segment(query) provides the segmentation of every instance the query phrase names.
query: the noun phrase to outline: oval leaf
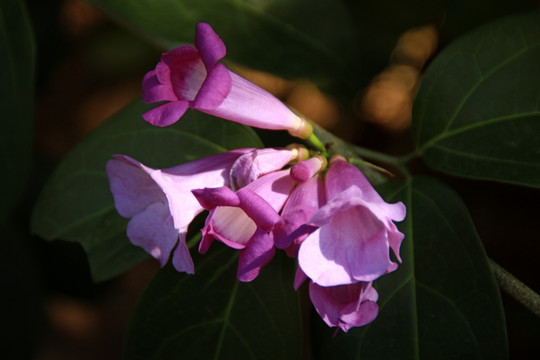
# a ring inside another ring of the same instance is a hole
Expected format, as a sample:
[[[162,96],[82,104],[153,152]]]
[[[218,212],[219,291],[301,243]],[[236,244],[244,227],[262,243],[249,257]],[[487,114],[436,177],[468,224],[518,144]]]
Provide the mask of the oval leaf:
[[[110,278],[138,263],[147,256],[144,251],[130,244],[125,234],[127,221],[119,216],[114,208],[113,201],[105,171],[105,164],[113,154],[125,154],[133,157],[151,167],[162,168],[176,165],[228,150],[245,147],[260,147],[261,143],[250,128],[189,110],[182,119],[173,126],[162,128],[154,127],[142,120],[141,114],[151,107],[138,101],[119,112],[75,147],[63,160],[49,180],[35,206],[31,224],[33,232],[48,240],[59,239],[80,242],[87,252],[94,280],[98,281]]]
[[[249,283],[240,283],[235,278],[237,258],[235,251],[220,244],[216,244],[207,254],[195,256],[196,270],[195,276],[178,273],[170,265],[160,270],[142,295],[132,317],[127,333],[124,358],[128,360],[179,359],[298,359],[302,347],[301,321],[298,296],[292,288],[294,269],[293,262],[283,256],[276,257],[261,272],[258,278]]]
[[[162,0],[158,2],[150,0],[131,1],[127,0],[91,0],[92,4],[144,35],[163,48],[170,49],[181,44],[194,42],[195,25],[199,22],[209,22],[223,39],[227,47],[227,59],[252,68],[263,70],[289,77],[320,77],[329,78],[343,68],[344,60],[358,49],[347,45],[358,41],[353,20],[343,4],[330,0],[320,1],[317,7],[310,7],[310,12],[305,12],[300,0],[282,3],[275,1],[252,2],[229,0],[202,0],[198,1],[176,0]]]
[[[413,125],[419,152],[423,154],[426,162],[431,168],[465,177],[494,180],[536,187],[540,187],[540,11],[529,14],[507,18],[483,27],[449,46],[435,59],[425,74],[414,104],[413,115]]]
[[[376,281],[373,286],[379,291],[379,316],[374,322],[362,328],[356,328],[332,338],[332,332],[318,319],[315,354],[320,354],[319,358],[360,359],[504,359],[508,357],[505,323],[499,291],[489,267],[486,255],[463,202],[450,188],[430,178],[419,178],[406,185],[391,184],[383,189],[390,201],[403,201],[407,206],[408,212],[406,220],[399,226],[406,236],[401,251],[403,261],[398,270]]]

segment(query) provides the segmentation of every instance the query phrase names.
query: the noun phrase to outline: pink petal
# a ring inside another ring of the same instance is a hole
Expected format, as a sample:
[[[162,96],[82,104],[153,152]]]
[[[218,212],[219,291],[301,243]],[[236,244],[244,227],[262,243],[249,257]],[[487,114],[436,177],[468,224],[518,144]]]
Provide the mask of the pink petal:
[[[205,226],[201,229],[202,237],[202,238],[199,244],[199,253],[203,254],[207,252],[211,244],[214,240],[214,233],[212,227],[212,223],[211,219],[215,210],[211,210],[205,221]]]
[[[216,64],[210,71],[206,77],[193,101],[192,106],[193,108],[203,112],[212,110],[218,107],[229,93],[231,89],[231,76],[229,71],[223,64]]]
[[[156,74],[156,71],[152,71],[147,73],[143,79],[142,88],[143,86],[143,91],[142,98],[145,103],[152,103],[162,101],[177,101],[178,99],[174,93],[172,89],[170,84],[164,84],[160,83]]]
[[[322,286],[333,286],[353,283],[359,281],[370,281],[396,269],[397,265],[392,262],[389,257],[388,238],[385,226],[367,209],[363,207],[356,207],[335,214],[331,221],[312,234],[301,244],[298,257],[302,270],[316,283]]]
[[[185,272],[189,274],[194,274],[194,265],[187,246],[185,241],[185,237],[182,234],[173,253],[172,263],[176,270],[180,272]]]
[[[218,206],[232,206],[236,207],[240,206],[240,200],[238,196],[228,187],[224,186],[224,187],[215,188],[211,188],[197,189],[192,190],[193,195],[195,196],[202,207],[208,210],[211,210]]]
[[[175,101],[167,103],[161,105],[146,112],[142,115],[145,120],[155,126],[163,127],[168,126],[174,123],[180,119],[183,115],[189,106],[188,101]]]
[[[226,55],[226,49],[225,45],[219,36],[217,35],[209,24],[200,22],[196,25],[195,46],[199,49],[206,68],[210,68],[214,66],[215,63]]]
[[[132,217],[127,227],[127,236],[133,244],[141,247],[155,258],[159,260],[161,266],[164,266],[168,260],[170,253],[177,242],[179,234],[179,230],[175,229],[173,225],[173,221],[166,203],[154,203],[149,206],[143,211]]]
[[[296,185],[289,175],[290,170],[281,170],[279,171],[272,172],[260,177],[255,181],[247,185],[245,188],[251,190],[262,198],[278,212],[281,210],[287,200],[295,185]]]
[[[353,165],[341,160],[334,161],[328,172],[325,181],[327,195],[327,199],[331,199],[352,186],[360,188],[362,200],[371,204],[370,207],[377,211],[379,216],[391,219],[395,221],[402,221],[405,217],[406,213],[406,209],[403,203],[389,204],[384,201],[369,182],[359,169]]]
[[[115,206],[120,215],[126,218],[129,218],[142,211],[151,204],[157,202],[166,202],[165,196],[157,184],[153,181],[149,175],[154,169],[148,168],[127,156],[115,155],[113,160],[109,160],[106,165],[106,172],[109,180],[111,191],[113,194]]]
[[[396,226],[396,225],[391,222],[388,225],[389,229],[388,234],[388,240],[391,248],[396,257],[399,262],[403,262],[400,256],[400,249],[402,242],[404,238],[404,234],[399,231]]]
[[[239,259],[237,277],[239,281],[248,282],[254,280],[258,275],[262,267],[271,261],[275,253],[275,249],[273,245],[273,238],[271,233],[267,233],[260,229],[258,229],[250,240],[247,246],[241,253]]]
[[[237,193],[237,195],[240,200],[240,206],[244,211],[255,223],[259,227],[266,232],[270,232],[280,218],[277,212],[269,203],[256,193],[247,188],[242,188]]]
[[[207,76],[207,71],[203,63],[198,50],[191,46],[181,46],[162,55],[162,60],[155,69],[160,82],[164,84],[170,83],[175,94],[180,100],[193,101]]]
[[[159,61],[156,65],[156,67],[154,71],[156,75],[159,82],[160,83],[164,85],[171,85],[171,79],[170,68],[166,61],[164,61],[164,57],[165,58],[169,55],[176,52],[182,51],[181,48],[176,49],[164,54],[162,54],[162,60]]]
[[[300,287],[308,278],[299,266],[298,266],[295,274],[294,285],[293,285],[295,290],[298,290]]]
[[[292,246],[292,248],[286,250],[288,255],[292,256],[296,256],[300,243],[306,238],[309,233],[314,231],[316,227],[306,225],[308,221],[315,212],[317,212],[325,200],[324,187],[321,176],[316,176],[299,185],[293,190],[283,209],[280,221],[276,225],[274,229],[274,240],[277,248],[285,249]]]
[[[233,248],[239,249],[244,248],[257,229],[257,225],[255,223],[242,209],[235,207],[218,207],[211,213],[211,232],[208,232],[210,229],[202,229],[215,237],[218,240]]]

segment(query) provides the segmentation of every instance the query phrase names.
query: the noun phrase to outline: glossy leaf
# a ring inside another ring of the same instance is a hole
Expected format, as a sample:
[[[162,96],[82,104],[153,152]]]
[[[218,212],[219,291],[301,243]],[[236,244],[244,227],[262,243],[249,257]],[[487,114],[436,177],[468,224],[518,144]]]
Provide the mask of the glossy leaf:
[[[179,359],[299,359],[302,341],[301,324],[298,295],[293,289],[294,262],[284,256],[278,256],[262,270],[258,278],[248,284],[236,281],[237,251],[215,243],[207,254],[195,256],[196,272],[194,276],[178,273],[170,265],[160,270],[142,295],[132,317],[127,333],[124,358],[128,360]]]
[[[49,180],[35,206],[32,222],[32,231],[49,240],[59,239],[80,242],[88,254],[93,278],[98,281],[108,279],[127,269],[148,256],[144,251],[130,244],[125,234],[127,221],[119,216],[115,210],[105,171],[105,164],[113,154],[127,154],[149,166],[157,168],[169,167],[231,149],[246,147],[259,147],[261,143],[252,130],[246,127],[196,112],[190,111],[175,125],[165,128],[154,127],[142,120],[141,114],[151,106],[139,102],[135,102],[119,112],[84,140],[65,157]]]
[[[250,67],[288,76],[322,76],[327,78],[342,68],[344,59],[357,49],[345,45],[352,39],[356,39],[353,22],[344,5],[339,2],[328,0],[320,1],[317,6],[301,7],[302,1],[265,1],[205,0],[198,1],[178,0],[162,0],[158,2],[149,0],[134,1],[122,0],[91,0],[92,4],[144,35],[163,48],[170,49],[180,44],[193,43],[196,23],[203,21],[211,24],[227,45],[227,59]],[[302,19],[293,17],[300,11],[304,14]],[[302,20],[309,23],[302,27],[297,24]],[[296,26],[290,25],[293,20]],[[338,33],[339,37],[331,36]]]
[[[23,1],[12,0],[0,2],[0,77],[2,84],[0,88],[0,105],[2,130],[0,134],[0,166],[4,174],[2,184],[0,208],[0,219],[5,218],[20,198],[26,185],[30,172],[34,123],[34,76],[35,56],[34,41],[30,23]]]
[[[473,178],[494,180],[536,187],[540,187],[540,11],[528,14],[506,18],[485,26],[453,43],[436,57],[424,76],[414,104],[413,115],[413,126],[419,151],[431,168],[457,175]]]
[[[506,359],[508,354],[505,325],[499,291],[489,267],[485,253],[463,202],[452,190],[431,178],[418,178],[405,185],[389,184],[382,189],[387,199],[393,202],[401,200],[407,205],[408,213],[405,221],[399,225],[406,235],[401,251],[403,261],[398,270],[376,281],[374,285],[379,292],[380,315],[374,322],[362,328],[356,328],[332,338],[333,330],[327,329],[321,320],[316,320],[317,337],[314,341],[314,353],[321,359],[331,358],[348,359]]]

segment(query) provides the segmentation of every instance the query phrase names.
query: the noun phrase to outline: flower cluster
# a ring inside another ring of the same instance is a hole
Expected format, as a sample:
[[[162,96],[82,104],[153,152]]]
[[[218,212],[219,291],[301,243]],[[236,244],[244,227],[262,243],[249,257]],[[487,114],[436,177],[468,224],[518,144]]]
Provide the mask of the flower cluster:
[[[165,169],[151,168],[125,155],[116,155],[107,163],[106,168],[117,211],[129,220],[126,233],[132,243],[143,248],[163,265],[171,258],[173,266],[180,272],[194,273],[194,265],[186,244],[187,229],[195,217],[205,210],[209,211],[202,233],[199,251],[204,254],[215,240],[240,251],[237,278],[243,282],[253,281],[279,248],[298,260],[295,289],[308,279],[310,297],[315,308],[325,322],[346,332],[352,327],[362,326],[374,320],[378,312],[378,294],[371,284],[374,280],[396,269],[398,265],[389,258],[391,251],[400,262],[399,249],[404,236],[393,223],[404,219],[406,211],[403,203],[389,204],[381,198],[358,168],[350,164],[343,156],[335,155],[328,159],[325,154],[313,153],[298,144],[283,148],[237,149]],[[148,73],[143,80],[143,99],[147,102],[166,102],[143,114],[144,119],[156,126],[167,126],[177,121],[189,107],[229,120],[256,127],[287,131],[294,136],[306,139],[313,135],[309,122],[295,114],[273,96],[230,71],[217,61],[225,56],[225,45],[208,24],[198,23],[194,46],[182,46],[164,54],[154,70]]]

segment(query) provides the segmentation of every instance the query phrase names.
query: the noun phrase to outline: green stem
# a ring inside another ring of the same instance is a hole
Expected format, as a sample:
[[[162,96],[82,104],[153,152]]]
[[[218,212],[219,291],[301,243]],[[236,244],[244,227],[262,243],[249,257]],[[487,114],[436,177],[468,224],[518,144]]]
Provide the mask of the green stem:
[[[491,259],[489,259],[489,263],[495,277],[501,289],[502,289],[518,301],[528,309],[538,316],[540,316],[540,295],[534,291],[503,268]]]
[[[317,137],[313,132],[312,134],[305,140],[311,144],[325,156],[327,155],[327,151],[325,146],[324,145]]]

